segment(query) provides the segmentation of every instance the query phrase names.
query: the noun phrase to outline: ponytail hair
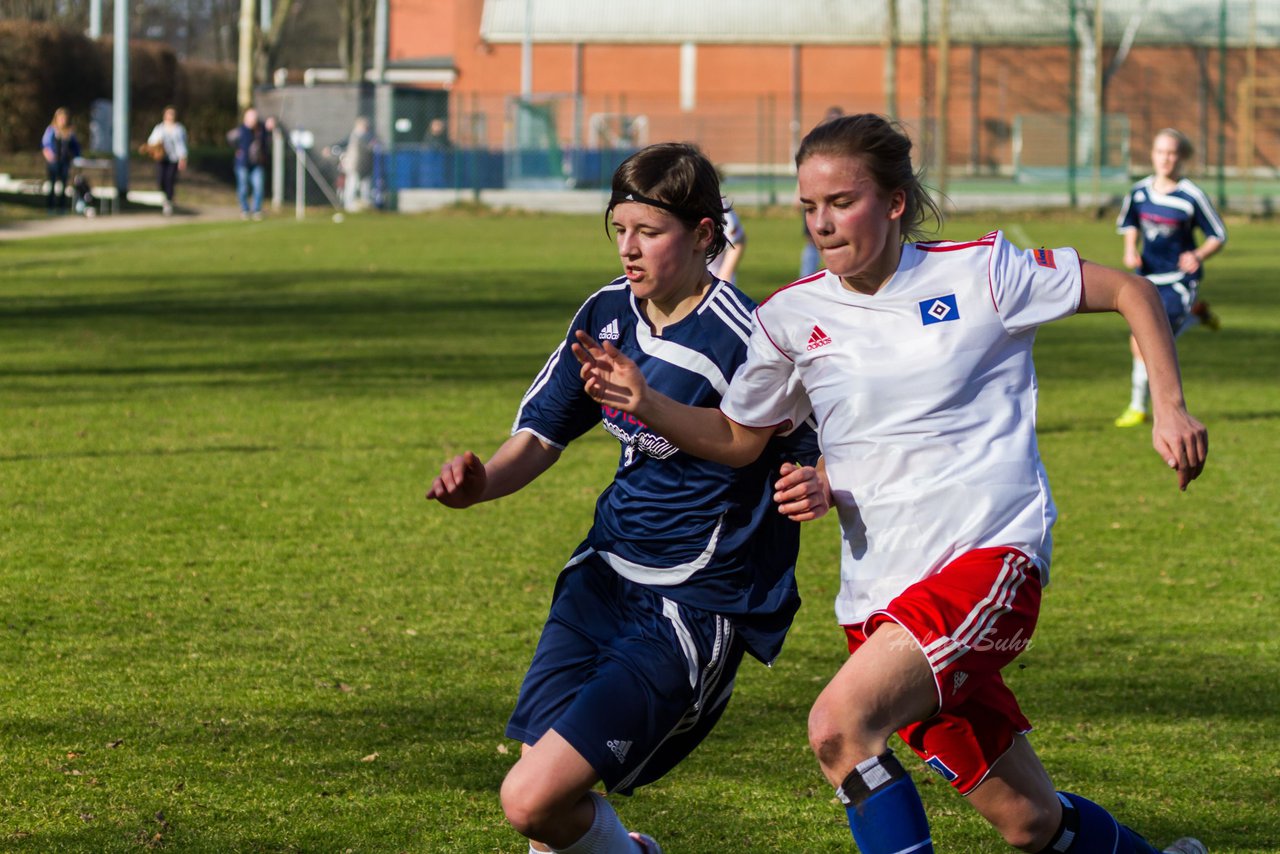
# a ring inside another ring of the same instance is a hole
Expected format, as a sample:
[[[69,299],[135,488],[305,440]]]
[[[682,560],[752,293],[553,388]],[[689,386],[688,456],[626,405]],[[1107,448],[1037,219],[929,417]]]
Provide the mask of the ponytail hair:
[[[859,158],[881,191],[887,194],[901,189],[905,195],[905,206],[901,221],[901,237],[904,242],[920,240],[935,232],[942,222],[943,214],[922,183],[922,171],[914,171],[911,160],[912,141],[898,124],[876,114],[862,113],[830,118],[815,126],[803,139],[795,157],[797,167],[815,155]],[[925,222],[934,221],[935,227],[925,228]]]

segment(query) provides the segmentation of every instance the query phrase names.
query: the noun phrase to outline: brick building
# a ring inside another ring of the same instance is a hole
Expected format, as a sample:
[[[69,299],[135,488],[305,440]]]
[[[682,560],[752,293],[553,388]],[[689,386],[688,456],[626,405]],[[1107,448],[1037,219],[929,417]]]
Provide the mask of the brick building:
[[[799,137],[833,104],[850,111],[894,111],[927,150],[946,128],[948,168],[956,172],[1008,173],[1016,163],[1018,131],[1026,117],[1056,115],[1064,129],[1073,105],[1088,101],[1090,14],[1072,24],[1061,1],[1017,0],[999,4],[952,0],[949,29],[940,21],[939,0],[897,0],[896,38],[889,40],[888,0],[844,3],[756,0],[730,2],[653,0],[641,11],[595,0],[390,0],[389,67],[445,67],[450,133],[465,144],[519,147],[515,102],[523,90],[543,109],[549,131],[563,148],[623,147],[661,139],[695,139],[718,162],[784,170]],[[1197,144],[1201,165],[1280,165],[1280,98],[1257,107],[1251,152],[1245,150],[1251,127],[1241,101],[1251,65],[1258,80],[1280,81],[1280,4],[1249,5],[1249,0],[1168,0],[1143,15],[1140,0],[1105,0],[1103,65],[1115,59],[1127,29],[1138,25],[1132,48],[1107,81],[1104,97],[1114,152],[1127,150],[1134,169],[1145,168],[1148,138],[1160,127],[1178,126]],[[1076,113],[1079,145],[1087,148],[1091,112]],[[938,120],[945,96],[945,124]]]

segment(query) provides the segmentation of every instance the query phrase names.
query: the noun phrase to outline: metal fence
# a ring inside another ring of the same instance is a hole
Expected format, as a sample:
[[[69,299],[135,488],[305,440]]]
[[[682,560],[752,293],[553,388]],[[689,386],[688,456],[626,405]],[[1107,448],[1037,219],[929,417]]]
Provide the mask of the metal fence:
[[[734,17],[721,16],[725,3],[654,0],[647,18],[653,32],[636,34],[634,16],[608,15],[608,3],[487,1],[482,36],[500,49],[520,52],[526,34],[546,90],[521,99],[516,82],[496,89],[448,89],[372,86],[265,91],[292,124],[314,126],[318,139],[339,140],[358,113],[372,116],[382,146],[380,162],[388,207],[406,190],[451,190],[459,197],[500,189],[601,189],[624,156],[651,141],[675,139],[699,142],[739,191],[762,204],[788,201],[794,185],[792,157],[801,136],[831,107],[888,113],[902,121],[917,143],[916,159],[929,167],[928,181],[952,197],[993,190],[1068,204],[1091,204],[1120,192],[1133,175],[1148,172],[1150,140],[1161,127],[1179,127],[1197,147],[1193,172],[1224,207],[1263,209],[1280,190],[1280,4],[1271,0],[1083,0],[889,0],[852,4],[799,0],[782,7],[771,0],[737,0]],[[615,69],[631,67],[638,56],[682,85],[631,85]],[[683,83],[692,56],[700,64],[696,92],[691,98]]]

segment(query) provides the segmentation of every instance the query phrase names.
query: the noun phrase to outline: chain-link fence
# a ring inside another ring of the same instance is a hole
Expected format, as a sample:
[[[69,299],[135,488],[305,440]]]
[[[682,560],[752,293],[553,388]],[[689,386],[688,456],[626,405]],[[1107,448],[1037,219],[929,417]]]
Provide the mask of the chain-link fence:
[[[540,87],[523,99],[514,80],[478,87],[464,71],[453,90],[404,87],[317,87],[312,93],[273,89],[286,124],[313,126],[318,141],[343,140],[356,114],[370,115],[382,146],[380,157],[387,206],[404,190],[451,190],[456,196],[496,189],[598,189],[626,155],[649,142],[672,139],[697,141],[724,171],[730,188],[761,203],[788,202],[794,187],[792,157],[802,135],[831,108],[888,113],[901,120],[917,143],[916,160],[929,168],[928,181],[952,196],[992,190],[1075,204],[1120,193],[1133,175],[1149,171],[1150,139],[1163,127],[1181,128],[1198,150],[1192,171],[1221,204],[1256,208],[1258,198],[1280,193],[1280,3],[1273,0],[975,0],[874,0],[853,4],[737,0],[729,17],[724,3],[653,0],[643,22],[611,13],[608,3],[487,0],[480,36],[508,62],[529,43]]]

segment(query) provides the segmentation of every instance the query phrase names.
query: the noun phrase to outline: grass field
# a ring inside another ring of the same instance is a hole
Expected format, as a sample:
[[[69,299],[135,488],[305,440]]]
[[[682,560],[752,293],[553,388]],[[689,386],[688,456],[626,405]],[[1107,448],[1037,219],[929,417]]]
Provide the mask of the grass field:
[[[497,805],[497,788],[518,747],[501,736],[559,567],[588,527],[593,500],[616,464],[617,444],[601,430],[587,436],[524,493],[458,514],[421,499],[441,460],[468,447],[486,456],[504,439],[520,396],[585,295],[614,275],[617,263],[599,217],[442,215],[224,224],[0,245],[0,850],[42,852],[194,851],[524,852]],[[1211,433],[1210,467],[1184,495],[1150,448],[1149,432],[1110,427],[1127,400],[1129,364],[1122,322],[1117,316],[1082,316],[1042,329],[1038,343],[1041,446],[1060,510],[1053,577],[1035,641],[1007,676],[1037,728],[1033,738],[1060,787],[1090,795],[1159,843],[1192,832],[1216,852],[1280,852],[1280,575],[1280,490],[1280,296],[1274,278],[1278,226],[1236,222],[1228,249],[1212,263],[1206,291],[1225,322],[1220,334],[1195,328],[1180,342],[1189,403]],[[656,834],[670,853],[853,851],[844,819],[805,744],[806,710],[844,655],[830,609],[838,571],[835,519],[809,526],[799,567],[806,604],[776,667],[744,665],[733,705],[712,738],[676,772],[618,807],[628,825]],[[1021,245],[1078,245],[1093,260],[1118,262],[1120,244],[1109,223],[1043,214],[952,221],[950,236],[975,237],[999,221]],[[798,223],[749,213],[743,287],[760,297],[790,278],[798,257]],[[932,818],[940,852],[1006,851],[949,787],[908,757]]]

